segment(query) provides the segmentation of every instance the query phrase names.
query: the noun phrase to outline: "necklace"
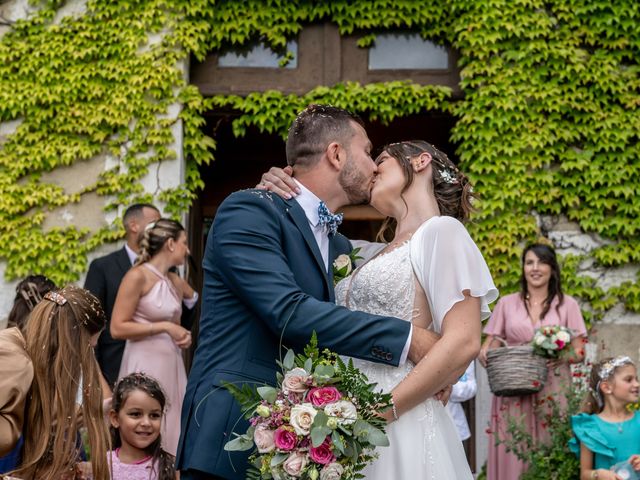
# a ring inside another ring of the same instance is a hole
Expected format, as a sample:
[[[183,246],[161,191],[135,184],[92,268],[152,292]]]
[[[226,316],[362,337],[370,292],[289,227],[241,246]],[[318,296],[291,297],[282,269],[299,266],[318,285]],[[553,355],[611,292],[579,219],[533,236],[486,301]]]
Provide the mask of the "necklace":
[[[544,300],[535,301],[531,299],[530,293],[529,295],[528,292],[525,298],[528,303],[532,306],[536,306],[540,305],[544,303]]]

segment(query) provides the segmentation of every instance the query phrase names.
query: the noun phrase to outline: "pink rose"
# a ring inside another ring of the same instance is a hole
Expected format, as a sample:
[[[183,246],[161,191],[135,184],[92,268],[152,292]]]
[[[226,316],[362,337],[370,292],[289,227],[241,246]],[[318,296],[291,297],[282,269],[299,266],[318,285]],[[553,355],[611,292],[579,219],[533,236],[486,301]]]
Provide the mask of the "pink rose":
[[[254,432],[254,441],[259,453],[269,453],[275,449],[274,435],[274,431],[262,426],[256,428]]]
[[[308,463],[308,458],[306,454],[297,451],[291,453],[288,458],[284,461],[283,466],[284,471],[288,474],[294,477],[299,477],[304,469]]]
[[[331,463],[322,468],[320,475],[320,480],[340,480],[345,469],[338,463]]]
[[[559,339],[555,341],[555,343],[558,347],[558,350],[560,350],[564,348],[565,344],[566,343]]]
[[[308,393],[307,398],[314,406],[318,407],[322,407],[330,403],[333,403],[340,400],[341,396],[340,392],[334,387],[330,386],[320,387],[312,388]]]
[[[294,449],[296,445],[297,441],[297,437],[294,431],[289,427],[281,426],[275,430],[274,435],[274,442],[276,447],[281,450],[286,451],[290,451]]]
[[[331,463],[335,461],[336,457],[332,451],[332,444],[330,438],[327,437],[321,445],[317,447],[311,447],[309,453],[311,459],[315,462],[319,464],[326,465]]]
[[[303,393],[307,391],[309,387],[306,382],[309,376],[305,370],[301,368],[294,368],[286,373],[283,380],[282,385],[283,390],[288,392],[299,393]]]

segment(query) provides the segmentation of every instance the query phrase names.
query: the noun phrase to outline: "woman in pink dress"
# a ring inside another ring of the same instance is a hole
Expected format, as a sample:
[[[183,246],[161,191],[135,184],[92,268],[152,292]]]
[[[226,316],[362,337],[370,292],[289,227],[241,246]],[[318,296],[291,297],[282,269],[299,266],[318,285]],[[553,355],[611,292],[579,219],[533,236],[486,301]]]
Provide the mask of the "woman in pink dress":
[[[509,346],[528,345],[533,338],[535,330],[543,326],[560,325],[571,329],[573,334],[571,344],[573,350],[568,362],[575,363],[582,361],[587,330],[579,306],[575,299],[562,293],[559,267],[555,253],[551,247],[541,244],[532,244],[524,250],[522,260],[521,292],[505,296],[498,302],[484,331],[487,336],[479,356],[481,363],[486,366],[486,354],[488,350],[503,345],[496,337],[506,340]],[[493,397],[491,411],[489,449],[487,464],[487,480],[517,480],[526,470],[526,465],[512,453],[508,452],[503,444],[495,445],[497,439],[503,440],[508,437],[506,433],[509,417],[522,420],[535,440],[545,441],[548,437],[544,423],[537,410],[549,396],[560,392],[570,383],[570,369],[567,361],[550,361],[548,376],[544,387],[538,394],[512,397]]]
[[[169,271],[173,267],[183,264],[188,253],[186,234],[181,224],[169,219],[161,219],[148,225],[141,243],[141,254],[134,267],[127,272],[119,288],[111,320],[111,333],[114,338],[127,340],[119,373],[119,379],[133,372],[142,372],[156,379],[164,391],[167,399],[167,409],[161,431],[164,450],[175,456],[179,437],[181,407],[186,388],[186,373],[181,350],[191,346],[191,333],[180,325],[182,298],[194,299],[197,293],[178,275]]]

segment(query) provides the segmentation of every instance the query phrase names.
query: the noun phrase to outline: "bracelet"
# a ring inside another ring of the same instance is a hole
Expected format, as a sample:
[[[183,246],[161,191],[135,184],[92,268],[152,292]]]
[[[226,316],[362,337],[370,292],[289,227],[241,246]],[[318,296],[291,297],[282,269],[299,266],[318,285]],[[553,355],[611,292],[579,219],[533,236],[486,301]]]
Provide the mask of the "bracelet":
[[[394,400],[393,401],[393,396],[391,399],[391,406],[392,414],[395,420],[398,420],[398,415]]]

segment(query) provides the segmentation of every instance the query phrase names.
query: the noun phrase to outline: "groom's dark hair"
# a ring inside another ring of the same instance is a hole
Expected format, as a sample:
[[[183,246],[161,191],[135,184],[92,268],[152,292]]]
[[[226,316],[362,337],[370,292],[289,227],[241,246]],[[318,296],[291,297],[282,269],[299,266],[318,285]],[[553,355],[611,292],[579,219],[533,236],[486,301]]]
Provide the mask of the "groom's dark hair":
[[[355,133],[351,121],[364,127],[364,123],[360,117],[341,108],[325,105],[311,104],[297,116],[289,130],[286,145],[287,165],[292,166],[297,165],[303,167],[312,167],[331,142],[338,142],[347,148],[347,143]]]

